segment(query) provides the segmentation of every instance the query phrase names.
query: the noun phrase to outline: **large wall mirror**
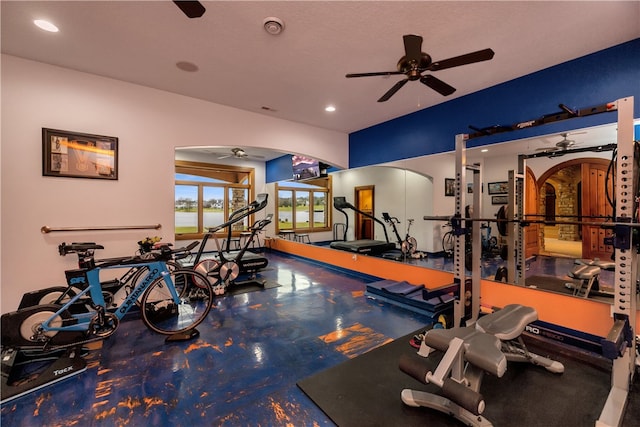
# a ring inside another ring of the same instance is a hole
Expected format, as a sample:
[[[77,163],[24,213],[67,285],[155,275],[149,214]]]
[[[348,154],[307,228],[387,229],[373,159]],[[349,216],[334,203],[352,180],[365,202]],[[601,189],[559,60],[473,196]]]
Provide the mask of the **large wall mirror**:
[[[579,220],[591,217],[611,215],[612,209],[607,200],[611,184],[607,177],[607,171],[612,155],[612,151],[598,151],[598,147],[616,143],[616,125],[606,125],[508,142],[467,150],[467,162],[480,164],[482,172],[482,218],[494,218],[504,203],[506,196],[504,184],[508,179],[508,170],[517,170],[519,154],[545,154],[545,156],[527,159],[526,211],[545,219],[561,221],[561,217]],[[443,251],[443,238],[447,230],[445,222],[425,221],[422,216],[452,215],[455,197],[447,196],[446,180],[455,176],[455,152],[427,156],[334,173],[334,195],[344,196],[353,204],[356,188],[370,185],[375,189],[374,214],[382,219],[382,212],[389,212],[400,219],[400,236],[405,237],[407,219],[414,219],[410,234],[418,240],[419,249],[431,254]],[[576,260],[585,259],[610,260],[612,248],[604,243],[608,232],[599,227],[557,224],[544,226],[533,225],[526,229],[526,255],[535,255],[528,264],[527,285],[541,290],[573,295],[579,281],[570,277]],[[508,264],[501,256],[501,248],[506,242],[495,223],[484,226],[482,232],[487,241],[481,262],[482,276],[490,280],[496,278],[496,270]],[[603,269],[598,278],[599,292],[588,297],[610,304],[613,298],[607,293],[613,285],[614,272]],[[431,257],[429,260],[409,260],[426,268],[447,269],[447,258]],[[575,153],[571,149],[593,147],[594,151]],[[381,228],[376,226],[375,239],[384,239]],[[346,239],[356,239],[355,229],[350,229]],[[341,222],[341,216],[334,211],[334,222]],[[395,240],[391,230],[388,226],[389,238]],[[499,276],[497,280],[508,281],[508,277]],[[350,224],[356,222],[356,216],[349,218]],[[470,174],[468,192],[472,191]],[[498,246],[491,249],[489,240]]]
[[[526,211],[550,220],[566,217],[582,218],[611,215],[607,192],[611,185],[607,178],[607,171],[612,153],[608,151],[571,152],[573,148],[598,147],[616,142],[616,125],[612,124],[467,149],[467,162],[480,164],[482,185],[482,198],[481,218],[493,218],[504,205],[505,187],[509,170],[517,170],[519,154],[547,154],[527,160]],[[456,197],[450,195],[446,184],[455,176],[455,152],[448,152],[359,168],[331,172],[332,195],[342,197],[382,220],[384,212],[396,219],[397,236],[390,223],[386,223],[386,229],[357,217],[353,211],[347,211],[348,219],[335,209],[331,211],[333,232],[316,233],[313,241],[328,241],[343,238],[342,228],[334,226],[347,222],[346,237],[348,241],[363,237],[394,242],[405,239],[411,222],[410,234],[417,242],[417,250],[431,254],[442,254],[447,230],[446,221],[424,221],[423,216],[452,216]],[[542,290],[572,295],[571,283],[577,283],[569,275],[577,259],[610,259],[612,248],[605,244],[606,230],[596,227],[557,224],[541,226],[533,225],[526,229],[526,255],[538,255],[529,264],[527,285]],[[502,255],[506,239],[500,234],[496,223],[489,223],[481,230],[486,244],[480,264],[483,279],[508,281],[509,275],[496,277],[497,269],[508,266]],[[196,150],[178,150],[175,158],[183,160],[201,159],[204,154],[212,161],[243,161],[200,148]],[[428,269],[446,270],[453,261],[441,256],[430,256],[426,259],[420,258],[405,259],[398,262],[410,262]],[[257,181],[264,177],[264,158],[271,158],[268,150],[253,149],[261,154],[254,159]],[[606,294],[607,286],[613,286],[613,271],[602,270],[599,282]],[[612,299],[606,295],[594,297],[599,301],[610,303]],[[468,174],[468,192],[478,191],[470,186],[472,174]],[[271,192],[273,183],[257,190]]]

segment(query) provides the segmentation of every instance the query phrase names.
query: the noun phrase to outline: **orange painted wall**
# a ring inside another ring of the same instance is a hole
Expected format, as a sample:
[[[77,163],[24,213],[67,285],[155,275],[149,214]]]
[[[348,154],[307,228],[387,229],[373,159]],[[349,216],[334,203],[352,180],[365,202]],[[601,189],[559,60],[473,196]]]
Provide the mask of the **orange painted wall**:
[[[540,320],[560,326],[600,336],[606,336],[612,326],[611,305],[589,300],[496,282],[483,280],[481,284],[481,305],[489,307],[502,307],[508,304],[516,303],[536,308]],[[424,268],[369,256],[334,250],[329,248],[293,242],[275,237],[270,243],[273,249],[370,275],[382,278],[408,282],[414,284],[424,284],[427,289],[453,283],[453,273]],[[640,329],[640,316],[636,316],[636,331]]]

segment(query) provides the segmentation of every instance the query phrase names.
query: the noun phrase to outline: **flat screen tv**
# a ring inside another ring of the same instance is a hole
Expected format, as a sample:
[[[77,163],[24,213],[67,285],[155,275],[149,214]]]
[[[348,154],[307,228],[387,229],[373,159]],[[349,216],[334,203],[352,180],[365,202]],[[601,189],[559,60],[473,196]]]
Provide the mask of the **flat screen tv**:
[[[317,160],[302,156],[294,155],[292,156],[293,178],[295,180],[301,180],[320,177],[320,168],[319,161]]]

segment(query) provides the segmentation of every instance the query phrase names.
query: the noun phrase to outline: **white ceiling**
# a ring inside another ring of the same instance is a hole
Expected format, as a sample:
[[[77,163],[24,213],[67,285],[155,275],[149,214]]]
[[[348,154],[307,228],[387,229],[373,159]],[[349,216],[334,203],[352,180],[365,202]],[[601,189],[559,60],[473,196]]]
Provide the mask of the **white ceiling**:
[[[170,1],[1,1],[1,40],[3,53],[113,78],[288,120],[345,132],[351,132],[394,118],[640,37],[640,2],[636,1],[529,1],[525,2],[507,1],[204,1],[207,11],[202,18],[189,19]],[[439,60],[490,47],[496,52],[493,60],[435,72],[436,76],[458,89],[453,95],[446,98],[416,81],[410,82],[386,103],[375,101],[403,76],[345,79],[344,74],[352,72],[393,71],[404,51],[402,36],[410,33],[424,36],[423,51]],[[280,35],[272,36],[263,29],[263,19],[272,16],[282,19],[286,27]],[[37,18],[52,20],[61,30],[51,35],[35,27],[31,22]],[[180,60],[198,64],[198,72],[184,72],[175,66]],[[323,110],[327,104],[334,104],[338,110],[330,114]]]

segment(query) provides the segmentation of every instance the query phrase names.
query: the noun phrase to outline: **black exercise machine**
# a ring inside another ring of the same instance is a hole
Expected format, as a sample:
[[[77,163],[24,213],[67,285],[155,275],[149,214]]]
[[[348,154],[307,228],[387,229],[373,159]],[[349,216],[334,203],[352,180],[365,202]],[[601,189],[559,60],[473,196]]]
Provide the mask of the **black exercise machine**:
[[[386,226],[379,220],[373,216],[362,211],[346,201],[346,197],[334,197],[334,207],[344,214],[346,225],[342,241],[335,241],[330,244],[331,248],[362,254],[378,255],[391,250],[395,249],[395,243],[389,242]],[[344,209],[350,209],[373,220],[381,225],[383,229],[385,237],[385,241],[366,239],[346,241],[346,235],[348,228],[348,216]]]
[[[425,254],[417,250],[417,240],[409,234],[410,227],[414,220],[412,219],[408,219],[408,224],[406,236],[403,240],[397,229],[396,225],[400,223],[397,217],[391,217],[387,212],[383,212],[382,214],[384,222],[391,225],[393,231],[396,237],[398,248],[392,250],[384,253],[381,257],[398,261],[405,261],[409,258],[425,258]]]
[[[219,295],[224,294],[230,285],[258,284],[263,287],[265,282],[256,278],[256,273],[268,266],[268,259],[262,254],[252,252],[248,249],[253,240],[272,220],[273,215],[269,214],[266,218],[255,222],[249,229],[251,234],[247,237],[242,248],[234,251],[230,250],[230,244],[232,236],[232,226],[249,216],[267,207],[268,194],[262,193],[257,195],[256,200],[245,206],[231,213],[228,221],[210,229],[204,236],[193,262],[183,263],[182,266],[191,267],[208,277],[214,288],[214,292]],[[212,236],[215,241],[217,250],[210,253],[205,252],[206,244]],[[221,248],[216,233],[228,228],[227,236]],[[237,280],[240,275],[249,275],[247,279],[241,281]]]
[[[1,404],[47,386],[70,378],[83,372],[87,369],[87,364],[83,356],[86,352],[81,345],[59,350],[44,352],[40,349],[31,350],[3,347],[1,354]]]

